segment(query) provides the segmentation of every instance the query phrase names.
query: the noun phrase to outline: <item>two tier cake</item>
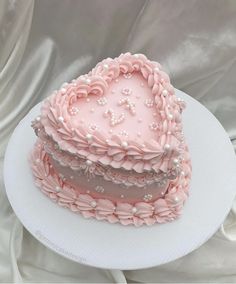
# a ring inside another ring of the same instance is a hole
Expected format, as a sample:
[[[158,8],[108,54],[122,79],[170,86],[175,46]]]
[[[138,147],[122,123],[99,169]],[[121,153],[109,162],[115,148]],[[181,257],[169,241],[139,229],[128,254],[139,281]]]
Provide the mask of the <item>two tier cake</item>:
[[[31,165],[36,184],[47,196],[60,205],[80,214],[86,218],[93,217],[99,220],[106,220],[112,223],[119,222],[124,225],[133,224],[137,226],[144,224],[151,225],[171,221],[180,216],[182,208],[187,198],[191,176],[191,164],[188,149],[184,138],[181,119],[181,114],[186,105],[182,100],[176,97],[168,76],[162,69],[161,64],[148,60],[145,55],[125,53],[114,59],[108,58],[99,63],[88,74],[81,76],[69,83],[65,83],[59,90],[55,92],[42,103],[40,116],[33,121],[32,125],[38,138],[30,158]]]

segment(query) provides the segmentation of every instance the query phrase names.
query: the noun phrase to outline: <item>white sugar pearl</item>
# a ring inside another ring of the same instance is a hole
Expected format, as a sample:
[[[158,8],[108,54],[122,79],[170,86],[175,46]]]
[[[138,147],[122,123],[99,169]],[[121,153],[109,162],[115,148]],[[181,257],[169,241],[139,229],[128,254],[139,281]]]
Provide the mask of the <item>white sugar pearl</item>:
[[[179,198],[177,196],[174,198],[175,202],[179,202]]]
[[[108,64],[105,64],[103,65],[104,69],[108,69],[109,68]]]
[[[90,140],[94,137],[92,135],[88,133],[86,136],[87,141],[88,140]]]
[[[88,79],[86,79],[86,83],[89,84],[91,83],[91,81],[88,77]]]
[[[134,54],[135,59],[136,58],[139,58],[139,55],[138,54]]]
[[[121,144],[123,148],[127,148],[128,147],[128,143],[125,141],[123,141],[122,144]]]
[[[169,144],[165,144],[164,148],[166,151],[170,149],[170,145]]]
[[[155,67],[154,69],[155,71],[159,71],[161,70],[157,67]]]
[[[181,175],[184,176],[185,176],[185,172],[183,171],[181,171]]]
[[[60,187],[58,186],[56,186],[55,189],[58,193],[60,191]]]
[[[96,201],[92,201],[90,204],[92,207],[96,207],[97,204]]]
[[[173,119],[173,115],[172,114],[168,114],[168,117],[171,119]]]
[[[120,197],[123,198],[124,198],[124,197],[123,193]]]
[[[168,91],[164,89],[162,92],[162,95],[165,97],[168,93]]]
[[[137,208],[135,207],[132,208],[132,213],[136,213],[137,212]]]
[[[60,122],[64,122],[64,118],[61,116],[59,116],[58,119]]]
[[[174,159],[173,162],[176,166],[179,162],[179,160],[178,159]]]
[[[39,120],[41,119],[39,115],[37,118],[36,116],[36,121],[41,121]]]
[[[88,160],[86,160],[86,164],[87,166],[91,166],[92,165],[92,161]]]
[[[66,93],[66,89],[64,88],[62,88],[61,91],[62,94],[65,94]]]

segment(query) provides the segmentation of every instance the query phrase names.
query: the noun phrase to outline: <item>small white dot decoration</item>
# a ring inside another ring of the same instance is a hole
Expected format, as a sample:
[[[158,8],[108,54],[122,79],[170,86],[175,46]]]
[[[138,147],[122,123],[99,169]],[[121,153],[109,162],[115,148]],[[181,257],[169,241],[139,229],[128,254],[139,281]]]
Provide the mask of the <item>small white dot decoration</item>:
[[[168,117],[171,121],[173,118],[173,114],[169,113],[168,116]]]
[[[185,176],[185,172],[183,171],[181,171],[181,175],[184,176]]]
[[[122,136],[128,137],[128,132],[124,130],[123,130],[118,133]]]
[[[151,99],[146,99],[144,105],[145,103],[145,106],[149,107],[147,108],[152,108],[154,105],[154,101]]]
[[[104,116],[105,117],[109,117],[110,119],[110,125],[113,126],[114,126],[123,122],[125,118],[125,114],[123,113],[122,113],[117,116],[115,114],[113,110],[111,109],[109,109],[105,111]]]
[[[165,97],[167,96],[168,92],[165,88],[162,92],[162,96]]]
[[[132,213],[136,214],[135,213],[137,212],[137,208],[135,207],[132,208]]]
[[[72,175],[71,174],[70,179],[74,179],[74,176]]]
[[[170,150],[170,145],[169,144],[165,144],[164,147],[165,152],[166,151]]]
[[[129,79],[132,78],[132,73],[124,73],[123,76],[125,79]]]
[[[174,200],[177,204],[179,202],[179,198],[176,196],[174,199]]]
[[[150,125],[149,123],[149,126],[152,131],[156,131],[158,128],[158,123],[154,122],[153,121]]]
[[[161,70],[157,67],[155,67],[154,70],[155,71],[157,72]]]
[[[58,192],[62,189],[58,186],[55,187],[56,192]]]
[[[64,118],[61,116],[59,116],[58,119],[60,122],[64,122]]]
[[[121,145],[125,150],[128,146],[128,143],[125,141],[124,140],[121,144]]]
[[[143,198],[143,200],[147,202],[151,200],[152,198],[152,194],[145,194]]]
[[[174,160],[173,158],[173,162],[176,166],[179,162],[179,160],[175,158]]]
[[[124,198],[124,197],[123,193],[120,197],[123,198]]]
[[[135,115],[136,114],[135,105],[133,102],[131,102],[129,98],[123,98],[119,101],[118,105],[121,106],[125,106],[125,108],[127,108],[132,115]]]
[[[103,106],[107,104],[107,99],[104,97],[101,98],[97,100],[98,105]]]
[[[99,185],[95,187],[95,191],[101,193],[103,193],[105,189],[103,189],[105,188],[101,186]]]
[[[39,115],[37,118],[36,116],[36,121],[41,121],[39,120],[41,119]]]
[[[37,160],[36,158],[36,163],[39,163],[40,161],[39,157]]]
[[[86,138],[87,140],[91,140],[93,138],[92,134],[88,133],[87,135],[86,133]]]
[[[66,93],[66,89],[64,88],[62,88],[61,91],[62,94],[65,94]]]
[[[74,115],[78,114],[79,110],[79,108],[74,106],[73,106],[69,109],[69,113],[72,115]]]
[[[132,90],[128,88],[123,88],[121,92],[122,94],[126,96],[130,96],[132,94]]]
[[[88,160],[86,160],[86,164],[87,166],[91,166],[92,165],[92,161]]]
[[[90,124],[89,129],[93,131],[98,130],[98,126],[94,124]]]
[[[109,68],[108,64],[105,64],[103,65],[104,69],[109,69]]]
[[[86,80],[87,85],[88,84],[92,83],[91,82],[91,81],[88,77]]]
[[[92,201],[90,204],[93,208],[96,207],[97,204],[96,201]]]

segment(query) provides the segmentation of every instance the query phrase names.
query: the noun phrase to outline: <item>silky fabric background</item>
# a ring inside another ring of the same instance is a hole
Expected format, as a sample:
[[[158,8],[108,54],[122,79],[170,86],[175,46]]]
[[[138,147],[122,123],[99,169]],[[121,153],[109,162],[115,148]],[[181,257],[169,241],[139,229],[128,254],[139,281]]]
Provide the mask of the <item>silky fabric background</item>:
[[[159,61],[170,75],[173,85],[189,94],[207,107],[221,122],[236,148],[236,92],[235,88],[236,68],[236,1],[210,0],[203,1],[185,0],[161,0],[155,1],[133,0],[114,1],[108,0],[83,1],[75,0],[17,0],[0,0],[0,133],[1,171],[3,166],[4,152],[10,134],[18,123],[36,103],[49,95],[63,83],[89,71],[102,58],[118,56],[122,52],[144,53],[152,60]],[[0,204],[0,282],[127,282],[180,282],[236,282],[236,200],[225,222],[214,236],[197,250],[182,258],[167,264],[148,269],[132,271],[104,270],[78,264],[54,253],[41,244],[25,230],[15,215],[7,199],[1,173]],[[217,141],[212,141],[212,147]]]

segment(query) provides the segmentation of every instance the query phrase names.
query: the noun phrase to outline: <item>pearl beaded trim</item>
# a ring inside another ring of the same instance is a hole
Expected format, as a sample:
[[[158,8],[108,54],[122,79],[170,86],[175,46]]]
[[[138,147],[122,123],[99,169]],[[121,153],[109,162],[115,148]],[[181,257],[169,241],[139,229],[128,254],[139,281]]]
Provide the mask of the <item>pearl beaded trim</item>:
[[[135,104],[131,102],[129,98],[124,98],[120,100],[118,104],[119,106],[123,106],[127,109],[128,109],[131,114],[134,115],[136,114],[135,105]]]
[[[113,126],[114,126],[123,122],[125,118],[125,117],[124,113],[122,113],[119,115],[115,115],[114,111],[111,109],[109,109],[105,111],[104,115],[105,117],[109,117],[110,119],[110,125]]]

